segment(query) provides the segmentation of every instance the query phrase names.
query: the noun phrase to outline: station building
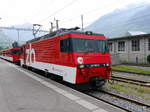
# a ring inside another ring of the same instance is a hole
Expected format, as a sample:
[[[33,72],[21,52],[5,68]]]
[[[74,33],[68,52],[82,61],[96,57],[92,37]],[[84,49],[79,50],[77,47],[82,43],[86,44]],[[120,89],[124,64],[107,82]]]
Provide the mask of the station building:
[[[145,64],[149,63],[147,61],[147,56],[150,55],[150,34],[146,34],[142,33],[144,34],[141,33],[140,35],[130,35],[122,37],[115,38],[111,38],[108,40],[108,44],[112,59],[112,63],[115,64],[122,64],[120,63],[129,64]]]

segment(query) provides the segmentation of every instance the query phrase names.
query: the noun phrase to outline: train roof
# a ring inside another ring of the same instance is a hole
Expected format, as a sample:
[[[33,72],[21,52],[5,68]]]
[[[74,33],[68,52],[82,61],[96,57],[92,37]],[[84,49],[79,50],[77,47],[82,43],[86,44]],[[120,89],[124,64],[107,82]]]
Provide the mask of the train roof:
[[[59,30],[53,32],[37,38],[35,38],[26,42],[26,44],[27,44],[38,41],[43,40],[50,38],[54,38],[55,37],[64,35],[69,34],[84,34],[91,35],[104,36],[104,34],[94,33],[91,31],[81,31],[77,30],[76,31],[77,27],[69,29],[67,29],[63,28]]]

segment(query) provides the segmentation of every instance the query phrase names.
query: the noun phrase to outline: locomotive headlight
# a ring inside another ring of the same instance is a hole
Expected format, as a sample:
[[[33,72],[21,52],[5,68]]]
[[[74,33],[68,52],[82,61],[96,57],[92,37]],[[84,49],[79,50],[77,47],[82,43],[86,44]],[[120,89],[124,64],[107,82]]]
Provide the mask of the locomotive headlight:
[[[86,66],[82,65],[79,65],[79,68],[84,68]]]
[[[106,63],[106,67],[109,67],[111,65],[108,63]]]

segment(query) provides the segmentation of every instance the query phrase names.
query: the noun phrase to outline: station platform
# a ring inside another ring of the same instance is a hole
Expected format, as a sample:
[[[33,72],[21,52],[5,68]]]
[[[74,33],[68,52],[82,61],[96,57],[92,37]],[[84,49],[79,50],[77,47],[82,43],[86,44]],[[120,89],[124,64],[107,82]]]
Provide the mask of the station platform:
[[[46,78],[39,75],[35,73],[22,68],[18,66],[12,64],[1,59],[0,60],[0,112],[125,112],[122,110],[117,108],[103,102],[97,100],[91,97],[77,91]]]

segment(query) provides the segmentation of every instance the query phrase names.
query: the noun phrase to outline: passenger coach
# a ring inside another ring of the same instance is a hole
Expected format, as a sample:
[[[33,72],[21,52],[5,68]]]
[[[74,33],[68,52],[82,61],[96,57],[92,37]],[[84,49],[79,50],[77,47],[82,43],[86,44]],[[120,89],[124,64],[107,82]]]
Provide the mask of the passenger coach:
[[[20,64],[20,55],[21,51],[20,53],[20,48],[9,48],[11,49],[7,49],[0,51],[0,57],[11,62],[12,62],[16,64]]]

